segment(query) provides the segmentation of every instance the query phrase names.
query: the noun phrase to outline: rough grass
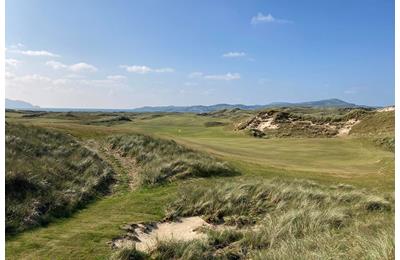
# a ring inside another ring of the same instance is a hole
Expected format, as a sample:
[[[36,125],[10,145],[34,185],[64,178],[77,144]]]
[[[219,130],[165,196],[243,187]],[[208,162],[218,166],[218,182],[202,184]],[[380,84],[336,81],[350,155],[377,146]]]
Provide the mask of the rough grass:
[[[373,140],[374,144],[379,147],[383,148],[385,150],[392,151],[390,152],[395,152],[395,137],[383,137],[381,138],[377,138]]]
[[[6,173],[5,177],[6,199],[6,234],[16,233],[29,228],[47,223],[56,217],[64,217],[70,215],[74,210],[83,206],[96,197],[107,192],[109,186],[113,180],[113,171],[107,164],[100,160],[97,155],[81,146],[70,136],[36,127],[11,124],[6,124]]]
[[[169,207],[167,217],[172,218],[183,216],[202,216],[209,222],[224,224],[225,228],[207,230],[207,240],[196,240],[187,242],[177,241],[159,241],[156,247],[146,256],[152,259],[394,259],[393,199],[369,194],[366,190],[359,190],[347,185],[335,185],[327,186],[307,181],[296,181],[290,182],[278,180],[262,183],[251,182],[219,184],[211,188],[207,187],[190,186],[181,190],[179,196]]]
[[[124,157],[128,156],[134,158],[139,166],[138,175],[138,183],[141,185],[154,185],[163,183],[169,181],[191,177],[227,176],[236,174],[233,168],[229,167],[226,163],[221,162],[207,155],[187,148],[171,140],[165,140],[139,134],[134,135],[116,136],[111,137],[107,140],[110,145],[111,149],[119,153]]]
[[[372,136],[374,137],[378,135],[389,135],[394,136],[395,124],[395,111],[389,111],[387,112],[380,112],[372,113],[368,115],[358,124],[354,126],[350,132],[350,134],[355,135]]]

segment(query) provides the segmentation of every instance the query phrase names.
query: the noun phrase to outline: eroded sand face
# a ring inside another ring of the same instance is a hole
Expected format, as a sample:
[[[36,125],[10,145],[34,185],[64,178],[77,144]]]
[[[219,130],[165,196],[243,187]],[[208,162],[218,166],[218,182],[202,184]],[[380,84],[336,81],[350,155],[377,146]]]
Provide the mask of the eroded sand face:
[[[350,119],[338,130],[338,132],[337,136],[345,136],[349,135],[350,131],[351,131],[352,127],[360,122],[360,120]]]
[[[199,217],[188,217],[186,218],[182,218],[176,222],[168,222],[148,224],[133,224],[125,228],[129,232],[126,236],[114,239],[111,243],[113,248],[134,247],[141,251],[148,252],[154,248],[158,240],[164,241],[173,239],[178,240],[187,241],[195,239],[201,239],[206,238],[206,234],[199,232],[199,229],[203,227],[208,227],[212,226]]]

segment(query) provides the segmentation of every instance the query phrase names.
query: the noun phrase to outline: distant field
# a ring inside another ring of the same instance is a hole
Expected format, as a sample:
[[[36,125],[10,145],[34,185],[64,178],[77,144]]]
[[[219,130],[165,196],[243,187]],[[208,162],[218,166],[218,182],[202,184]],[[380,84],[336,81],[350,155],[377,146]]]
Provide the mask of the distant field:
[[[231,116],[215,117],[190,114],[127,114],[131,121],[118,120],[108,114],[109,121],[99,120],[106,117],[94,114],[79,114],[66,116],[62,113],[42,115],[35,117],[25,117],[19,113],[6,113],[6,121],[39,126],[50,129],[56,129],[70,134],[82,142],[92,141],[102,144],[108,136],[118,134],[142,133],[173,140],[193,149],[205,152],[227,162],[238,170],[242,175],[230,177],[218,177],[214,180],[259,180],[281,177],[287,179],[309,179],[329,184],[346,183],[385,195],[394,192],[394,153],[375,145],[372,138],[363,134],[369,126],[360,125],[358,130],[360,134],[333,138],[255,138],[233,129]],[[125,190],[95,202],[67,219],[58,221],[44,228],[39,228],[8,239],[6,245],[8,259],[47,259],[88,258],[107,259],[112,252],[106,242],[121,232],[118,227],[126,222],[157,220],[163,217],[165,204],[173,199],[180,186],[188,182],[200,185],[213,185],[215,181],[204,179],[194,180],[195,179],[131,192]],[[393,135],[393,129],[386,129],[382,135],[387,136]],[[123,167],[117,165],[116,171],[124,172]]]

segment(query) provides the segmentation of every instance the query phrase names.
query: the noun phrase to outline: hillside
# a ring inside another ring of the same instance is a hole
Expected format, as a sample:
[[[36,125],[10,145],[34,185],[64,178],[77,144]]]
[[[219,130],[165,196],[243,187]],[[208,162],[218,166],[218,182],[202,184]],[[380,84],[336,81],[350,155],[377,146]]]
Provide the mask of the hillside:
[[[5,182],[6,194],[6,234],[20,232],[29,228],[49,223],[53,218],[69,216],[75,210],[82,207],[92,200],[107,193],[110,185],[113,181],[113,170],[94,153],[83,147],[68,135],[32,126],[28,127],[16,124],[6,124],[6,154],[5,158],[6,170]]]
[[[292,107],[288,108],[278,108],[263,110],[255,114],[244,119],[237,120],[234,124],[236,130],[243,131],[247,131],[248,133],[257,137],[265,137],[269,138],[274,137],[341,137],[351,135],[366,135],[375,136],[390,135],[394,136],[394,111],[387,111],[375,110],[364,108],[305,108]]]
[[[337,99],[330,99],[314,101],[294,103],[284,102],[276,102],[268,104],[260,105],[229,104],[202,105],[190,106],[150,106],[128,109],[87,108],[42,108],[35,106],[23,101],[17,101],[6,99],[6,109],[37,110],[39,109],[44,111],[55,112],[66,112],[70,111],[81,112],[120,112],[155,113],[159,112],[168,113],[205,113],[227,109],[228,110],[236,109],[247,110],[256,110],[270,108],[295,107],[322,108],[351,108],[362,107],[366,108],[367,106],[358,105]]]
[[[130,110],[136,112],[176,112],[199,113],[203,113],[221,110],[226,109],[233,109],[238,108],[244,110],[253,110],[269,108],[274,107],[303,107],[326,108],[347,108],[362,107],[355,104],[350,103],[337,99],[328,99],[324,100],[305,102],[295,103],[281,102],[277,102],[264,105],[254,105],[232,104],[221,104],[206,106],[171,106],[149,107],[143,107]]]
[[[26,110],[36,110],[41,108],[39,106],[35,106],[27,102],[18,100],[14,100],[8,99],[6,97],[5,102],[5,108],[8,109]]]

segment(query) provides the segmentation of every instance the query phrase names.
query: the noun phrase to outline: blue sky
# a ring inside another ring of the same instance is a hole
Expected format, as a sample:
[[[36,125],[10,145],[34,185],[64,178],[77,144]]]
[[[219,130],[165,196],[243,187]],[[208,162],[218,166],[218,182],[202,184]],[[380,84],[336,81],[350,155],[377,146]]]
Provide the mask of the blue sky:
[[[184,105],[226,103],[264,104],[279,101],[296,102],[332,98],[338,98],[354,103],[370,105],[389,105],[394,103],[394,1],[384,0],[312,0],[218,1],[214,0],[196,1],[158,1],[152,0],[122,1],[88,0],[84,1],[18,0],[6,0],[6,97],[23,100],[45,107],[78,107],[129,108],[147,105]]]

